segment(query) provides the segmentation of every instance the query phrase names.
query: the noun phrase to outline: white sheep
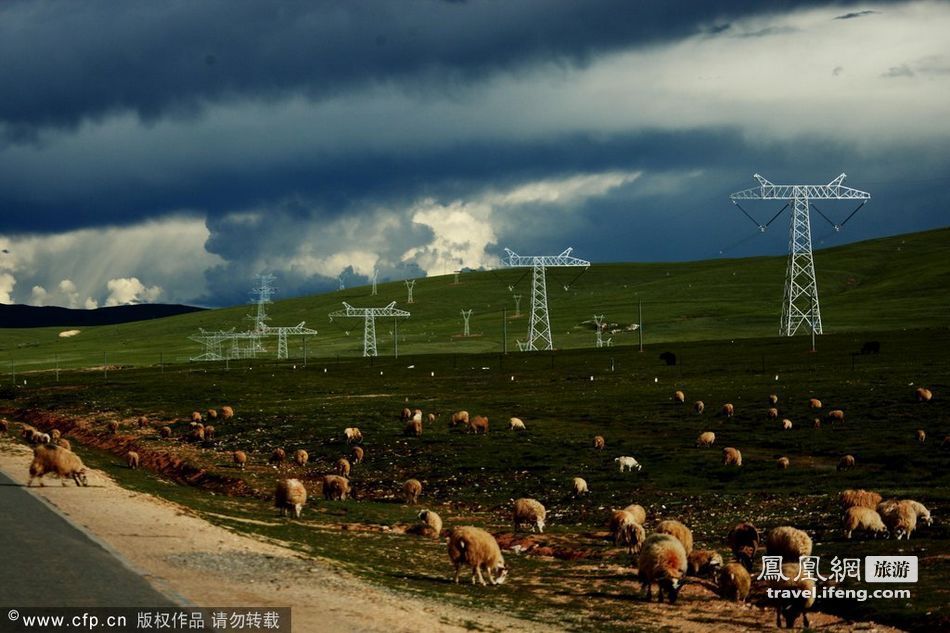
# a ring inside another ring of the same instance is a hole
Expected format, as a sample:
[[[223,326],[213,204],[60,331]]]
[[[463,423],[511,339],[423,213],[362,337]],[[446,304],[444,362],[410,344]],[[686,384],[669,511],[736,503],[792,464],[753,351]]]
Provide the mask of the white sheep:
[[[511,417],[509,423],[509,430],[525,431],[526,429],[524,422],[520,419],[515,417]]]
[[[541,503],[534,499],[528,498],[519,498],[514,502],[513,517],[514,528],[516,532],[523,525],[530,525],[533,532],[536,528],[539,533],[543,533],[546,516],[546,509]]]
[[[851,539],[852,533],[856,530],[860,530],[870,532],[876,536],[879,534],[886,534],[887,529],[879,513],[872,509],[859,506],[853,506],[846,509],[842,521],[842,525],[846,539]]]
[[[709,447],[713,445],[716,439],[716,434],[711,431],[706,431],[699,435],[696,441],[696,447]]]
[[[614,459],[614,461],[618,463],[620,472],[624,472],[625,468],[629,472],[635,468],[639,471],[643,468],[637,461],[636,459],[630,456],[621,456]]]
[[[658,584],[658,598],[661,603],[666,591],[670,604],[674,603],[683,584],[687,569],[687,554],[681,543],[673,536],[666,534],[653,534],[643,543],[639,557],[638,566],[639,578],[648,602],[652,599],[652,584]]]
[[[589,489],[586,480],[580,477],[573,477],[573,493],[575,497],[577,497],[583,494],[589,494]]]
[[[348,427],[344,429],[344,435],[345,435],[347,444],[356,443],[362,442],[363,438],[361,431],[358,427]]]
[[[810,555],[813,547],[812,539],[803,531],[790,526],[782,526],[771,529],[766,538],[766,554],[773,556],[781,556],[785,562],[798,562],[801,557]]]

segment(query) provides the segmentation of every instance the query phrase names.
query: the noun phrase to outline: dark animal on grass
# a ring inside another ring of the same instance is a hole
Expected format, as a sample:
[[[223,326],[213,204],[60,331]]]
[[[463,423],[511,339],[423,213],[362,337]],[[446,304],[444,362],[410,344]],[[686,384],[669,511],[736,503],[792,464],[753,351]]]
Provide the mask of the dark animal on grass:
[[[660,354],[659,356],[660,360],[664,361],[667,366],[675,366],[677,363],[677,358],[675,354],[671,352],[667,351]]]

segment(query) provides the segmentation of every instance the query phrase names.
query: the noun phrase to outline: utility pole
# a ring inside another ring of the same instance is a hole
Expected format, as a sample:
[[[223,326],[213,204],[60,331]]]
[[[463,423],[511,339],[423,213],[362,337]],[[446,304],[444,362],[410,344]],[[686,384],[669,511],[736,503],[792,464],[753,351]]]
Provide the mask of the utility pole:
[[[508,350],[507,345],[507,309],[503,307],[503,353],[507,354]]]
[[[638,298],[638,317],[639,325],[638,323],[639,345],[639,352],[643,353],[643,331],[642,308],[642,301]]]

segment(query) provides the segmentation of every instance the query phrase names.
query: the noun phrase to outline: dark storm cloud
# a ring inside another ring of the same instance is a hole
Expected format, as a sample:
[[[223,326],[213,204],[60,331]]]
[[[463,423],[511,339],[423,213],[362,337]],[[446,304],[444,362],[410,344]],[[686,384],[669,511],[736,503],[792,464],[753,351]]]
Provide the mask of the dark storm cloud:
[[[871,15],[878,14],[878,11],[870,10],[861,10],[863,11],[851,12],[837,16],[833,19],[838,20],[845,20],[858,18],[865,17]]]

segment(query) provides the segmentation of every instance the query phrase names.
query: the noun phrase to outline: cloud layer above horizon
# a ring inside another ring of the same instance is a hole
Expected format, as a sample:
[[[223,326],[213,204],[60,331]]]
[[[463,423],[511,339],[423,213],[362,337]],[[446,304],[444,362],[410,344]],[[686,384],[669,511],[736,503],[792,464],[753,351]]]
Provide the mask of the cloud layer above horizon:
[[[573,245],[578,255],[593,261],[651,261],[782,253],[787,241],[783,228],[749,239],[757,230],[727,201],[729,192],[751,186],[754,171],[776,182],[826,182],[845,171],[851,185],[872,192],[873,200],[840,234],[814,220],[816,246],[947,225],[950,154],[950,76],[950,5],[941,2],[783,3],[764,10],[754,2],[631,3],[622,1],[419,2],[354,1],[345,3],[173,2],[7,2],[0,9],[0,182],[0,301],[80,307],[154,301],[223,305],[246,302],[255,273],[274,272],[283,297],[363,283],[377,270],[382,281],[499,265],[504,246],[523,253],[554,253]],[[852,207],[828,205],[830,217],[845,217]],[[752,208],[765,219],[778,209]]]

